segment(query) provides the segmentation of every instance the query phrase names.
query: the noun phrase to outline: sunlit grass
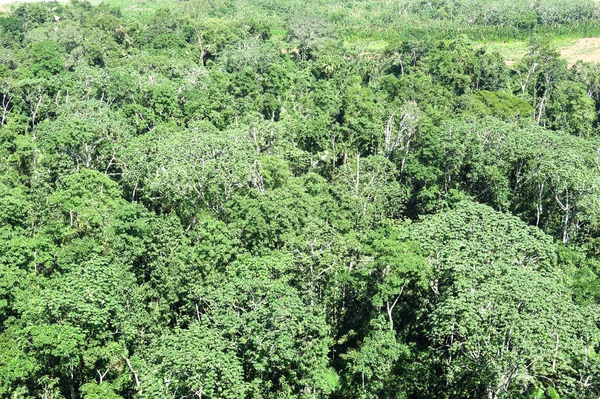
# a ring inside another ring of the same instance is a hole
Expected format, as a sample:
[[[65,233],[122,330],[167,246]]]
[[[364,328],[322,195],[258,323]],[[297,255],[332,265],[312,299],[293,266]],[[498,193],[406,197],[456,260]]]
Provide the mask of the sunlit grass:
[[[485,42],[480,44],[480,46],[484,47],[490,52],[497,52],[508,62],[515,62],[521,59],[527,52],[528,43],[523,41],[517,41],[515,42]]]

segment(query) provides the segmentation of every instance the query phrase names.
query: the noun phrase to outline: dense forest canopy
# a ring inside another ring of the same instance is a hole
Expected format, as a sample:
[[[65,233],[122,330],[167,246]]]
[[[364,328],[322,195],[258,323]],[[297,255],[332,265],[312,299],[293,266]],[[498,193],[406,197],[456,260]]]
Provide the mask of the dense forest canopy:
[[[600,390],[600,64],[580,62],[569,67],[551,42],[554,37],[600,36],[600,3],[593,1],[423,0],[233,0],[141,1],[109,0],[99,5],[77,1],[17,4],[0,14],[0,397],[8,399],[258,398],[598,398]],[[480,43],[497,40],[527,40],[527,54],[512,64]]]

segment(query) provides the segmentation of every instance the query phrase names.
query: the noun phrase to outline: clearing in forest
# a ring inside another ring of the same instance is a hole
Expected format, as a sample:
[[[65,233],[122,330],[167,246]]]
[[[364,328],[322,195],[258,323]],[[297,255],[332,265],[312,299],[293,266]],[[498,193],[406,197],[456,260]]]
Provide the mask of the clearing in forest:
[[[569,42],[572,43],[567,47],[559,48],[562,57],[568,61],[569,65],[573,65],[579,60],[586,62],[600,62],[600,38],[594,37],[596,38],[584,38]]]
[[[566,59],[570,67],[579,60],[586,62],[600,62],[600,37],[591,37],[593,38],[570,39],[566,40],[562,39],[552,41],[556,48],[560,53],[562,58]],[[504,58],[509,66],[519,60],[527,53],[528,43],[525,41],[519,41],[517,42],[508,42],[504,43],[492,42],[483,44],[491,51],[498,51]]]

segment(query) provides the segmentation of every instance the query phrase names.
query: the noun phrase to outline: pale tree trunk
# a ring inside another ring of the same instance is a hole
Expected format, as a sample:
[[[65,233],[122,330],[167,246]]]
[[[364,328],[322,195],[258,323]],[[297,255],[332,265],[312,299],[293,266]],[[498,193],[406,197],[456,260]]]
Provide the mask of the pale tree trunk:
[[[76,399],[75,389],[74,384],[74,368],[72,364],[69,366],[70,376],[70,393],[71,399]]]
[[[360,152],[359,154],[358,149],[357,147],[356,164],[356,172],[355,191],[355,196],[358,197],[359,195],[360,172]]]
[[[37,115],[39,111],[39,108],[43,99],[44,93],[43,91],[42,91],[35,106],[31,111],[32,111],[32,120],[31,125],[32,131],[33,131],[35,127],[35,123]],[[35,136],[34,134],[34,138],[35,140]]]
[[[411,143],[417,131],[417,124],[419,120],[419,115],[415,108],[408,107],[404,107],[401,116],[400,121],[395,134],[393,125],[394,119],[394,113],[391,114],[384,130],[384,150],[388,158],[392,156],[397,151],[395,150],[403,151],[400,169],[400,173],[403,173],[407,158],[409,154]]]
[[[536,123],[540,124],[542,116],[544,113],[547,100],[548,88],[547,86],[543,94],[539,104],[538,113],[536,119]]]
[[[543,182],[539,184],[539,195],[538,202],[536,206],[537,211],[536,226],[537,227],[539,227],[540,220],[541,218],[541,214],[543,210],[542,205],[542,201],[544,186],[544,182]]]
[[[7,115],[12,109],[13,108],[11,100],[12,100],[12,97],[10,97],[6,94],[3,94],[2,99],[2,115],[0,123],[1,126],[5,123]]]
[[[560,207],[565,213],[563,220],[563,235],[562,240],[565,245],[569,240],[568,231],[568,227],[570,219],[570,211],[571,205],[569,201],[569,194],[568,187],[566,187],[565,200],[564,204],[558,197],[558,195],[555,195],[555,198]]]
[[[96,370],[99,376],[99,384],[102,384],[104,379],[108,373],[111,367],[110,364],[104,373],[103,374],[100,370]]]
[[[397,304],[403,293],[406,284],[405,283],[402,287],[400,292],[391,305],[389,302],[390,301],[386,301],[387,312],[390,325],[390,329],[392,332],[394,328],[393,315],[393,310]]]
[[[523,72],[522,72],[515,69],[512,69],[512,71],[516,72],[519,77],[519,83],[521,87],[522,94],[525,95],[527,87],[529,83],[531,77],[535,72],[538,64],[534,63],[532,63],[527,72],[524,76]]]
[[[133,368],[130,361],[127,357],[123,356],[122,355],[123,358],[126,362],[128,367],[132,373],[134,377],[136,385],[136,388],[138,392],[138,395],[142,396],[142,390],[141,383],[139,379],[138,375],[134,369]]]

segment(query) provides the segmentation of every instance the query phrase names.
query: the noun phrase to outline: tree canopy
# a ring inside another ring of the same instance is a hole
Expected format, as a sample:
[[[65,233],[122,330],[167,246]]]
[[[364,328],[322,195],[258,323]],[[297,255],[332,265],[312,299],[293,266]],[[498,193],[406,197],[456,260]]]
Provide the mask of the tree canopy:
[[[593,1],[371,0],[335,1],[257,0],[154,2],[108,0],[98,5],[77,1],[15,4],[0,17],[0,399],[264,398],[404,398],[597,398],[600,394],[600,245],[600,66],[581,61],[569,67],[550,39],[600,34],[600,3]],[[485,42],[519,39],[528,41],[527,51],[516,62],[507,62]]]

